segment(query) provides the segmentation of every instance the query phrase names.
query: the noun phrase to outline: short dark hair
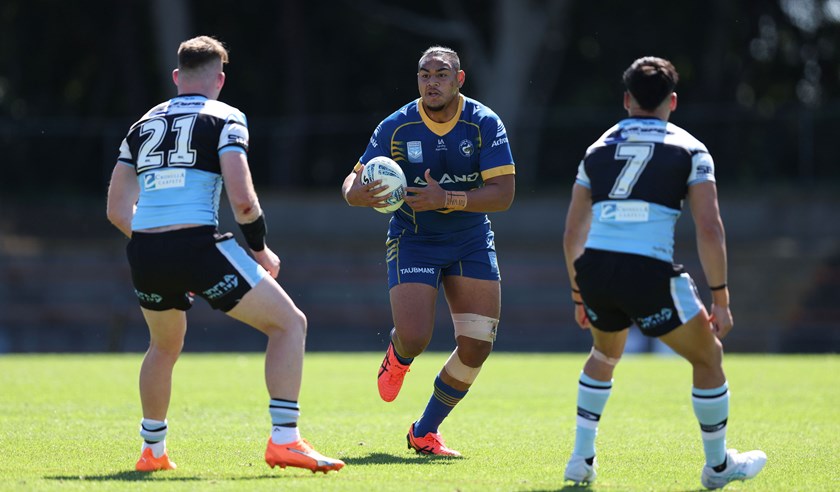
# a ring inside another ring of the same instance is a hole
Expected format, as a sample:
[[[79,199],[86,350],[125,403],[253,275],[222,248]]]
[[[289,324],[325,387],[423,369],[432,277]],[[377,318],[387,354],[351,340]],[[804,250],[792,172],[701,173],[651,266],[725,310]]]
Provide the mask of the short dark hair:
[[[211,61],[220,60],[223,64],[228,63],[228,52],[222,42],[210,36],[199,36],[180,43],[178,51],[178,67],[182,70],[194,70],[202,67]]]
[[[671,62],[665,59],[651,56],[636,59],[623,74],[623,82],[626,89],[638,103],[641,108],[647,110],[654,110],[673,92],[679,79],[679,75]]]
[[[458,72],[461,68],[459,56],[455,50],[444,46],[432,46],[425,50],[422,54],[418,62],[418,70],[420,67],[420,62],[429,55],[439,55],[448,60],[451,64],[454,71]]]

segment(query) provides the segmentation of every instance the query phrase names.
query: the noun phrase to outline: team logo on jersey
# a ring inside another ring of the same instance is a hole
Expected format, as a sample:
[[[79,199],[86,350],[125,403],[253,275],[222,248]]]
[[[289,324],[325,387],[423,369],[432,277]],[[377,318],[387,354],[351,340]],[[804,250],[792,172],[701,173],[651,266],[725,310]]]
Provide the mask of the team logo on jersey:
[[[460,142],[459,146],[459,150],[461,154],[465,157],[469,157],[474,153],[474,148],[471,140],[465,139]]]
[[[407,144],[408,161],[412,163],[422,163],[423,161],[422,145],[420,141],[409,141]]]
[[[506,137],[498,138],[492,142],[491,147],[491,148],[508,143],[508,137],[504,136]]]
[[[506,134],[506,129],[500,119],[498,122],[497,129],[497,133],[496,138],[501,137]]]
[[[152,191],[171,188],[177,188],[184,187],[186,183],[185,177],[187,172],[183,169],[164,169],[166,170],[152,171],[143,174],[144,191]]]
[[[600,222],[645,222],[649,220],[650,211],[648,202],[606,202],[602,204],[599,219]]]
[[[370,139],[370,145],[374,148],[378,147],[377,139],[380,131],[381,129],[381,124],[376,127],[376,128],[373,133],[373,134]]]

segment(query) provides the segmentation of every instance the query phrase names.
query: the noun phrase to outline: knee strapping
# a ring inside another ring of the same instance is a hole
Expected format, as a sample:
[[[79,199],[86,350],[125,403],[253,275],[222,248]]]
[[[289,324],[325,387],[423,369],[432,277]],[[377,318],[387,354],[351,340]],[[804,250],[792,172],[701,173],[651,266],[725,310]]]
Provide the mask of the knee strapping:
[[[484,341],[495,342],[499,320],[497,319],[471,313],[453,313],[452,318],[454,326],[455,337],[463,336]]]
[[[481,366],[475,368],[465,365],[461,360],[458,354],[458,349],[456,348],[451,354],[444,367],[447,373],[452,377],[457,380],[470,385],[474,382],[481,369]]]
[[[590,355],[597,360],[611,366],[616,366],[620,359],[620,357],[616,358],[612,358],[601,352],[594,347],[592,347]]]

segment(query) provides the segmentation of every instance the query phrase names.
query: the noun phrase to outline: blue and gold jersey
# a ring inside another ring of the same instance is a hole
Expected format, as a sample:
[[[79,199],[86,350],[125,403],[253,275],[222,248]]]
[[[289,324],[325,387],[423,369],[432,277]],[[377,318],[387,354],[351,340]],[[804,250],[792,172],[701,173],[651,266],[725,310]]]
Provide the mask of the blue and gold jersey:
[[[118,161],[135,169],[140,187],[137,209],[132,221],[132,230],[140,230],[170,225],[187,224],[218,225],[218,210],[222,183],[220,156],[228,151],[248,152],[249,135],[245,115],[235,108],[217,100],[211,100],[201,95],[180,95],[154,107],[132,126],[120,147]]]
[[[461,103],[458,113],[447,123],[436,123],[427,116],[419,99],[411,102],[388,117],[379,124],[359,162],[364,163],[377,156],[386,156],[396,161],[404,171],[408,186],[421,187],[427,184],[424,178],[426,169],[430,170],[432,176],[445,190],[465,191],[483,186],[485,180],[501,175],[514,174],[514,164],[504,125],[494,112],[474,99],[460,95]],[[416,212],[404,203],[393,215],[392,225],[421,234],[437,234],[461,231],[483,224],[487,221],[486,213],[458,211],[436,211]]]
[[[621,121],[606,132],[588,148],[579,166],[576,183],[590,189],[592,198],[592,223],[585,247],[589,248],[643,255],[669,262],[673,261],[674,229],[689,187],[700,182],[715,181],[713,160],[704,144],[676,125],[654,118],[630,118]]]

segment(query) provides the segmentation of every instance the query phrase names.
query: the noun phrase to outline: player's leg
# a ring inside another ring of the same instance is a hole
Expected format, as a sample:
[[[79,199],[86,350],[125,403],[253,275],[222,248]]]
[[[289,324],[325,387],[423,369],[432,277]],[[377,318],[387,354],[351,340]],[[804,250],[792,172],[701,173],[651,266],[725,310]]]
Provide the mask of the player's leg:
[[[574,448],[563,477],[576,483],[592,482],[596,478],[596,458],[595,442],[599,422],[611,392],[613,371],[623,353],[629,332],[626,328],[615,331],[604,331],[594,327],[590,330],[593,340],[593,346],[585,363],[578,382],[576,427]]]
[[[422,239],[411,235],[404,237],[401,231],[390,231],[386,246],[386,257],[389,292],[394,327],[391,333],[388,347],[377,374],[377,384],[380,397],[387,402],[393,401],[398,395],[413,358],[423,352],[431,339],[434,328],[435,305],[441,276],[440,265],[442,260],[434,256],[439,252],[439,244],[434,242],[430,244]]]
[[[460,453],[446,446],[439,432],[439,427],[454,408],[466,395],[492,350],[500,313],[500,283],[496,280],[485,280],[459,276],[446,276],[443,281],[446,297],[453,319],[457,345],[433,383],[433,392],[421,417],[410,427],[407,437],[409,446],[421,453],[452,456],[460,456]]]
[[[150,344],[141,366],[139,384],[143,416],[140,433],[144,440],[140,459],[135,466],[138,471],[152,471],[164,469],[172,469],[177,466],[170,461],[166,452],[166,436],[168,428],[166,418],[171,396],[173,368],[182,350],[186,328],[186,312],[174,309],[158,311],[141,308],[150,332]]]
[[[761,450],[744,453],[726,449],[726,436],[729,411],[729,391],[722,365],[722,345],[711,329],[707,312],[703,308],[700,312],[683,325],[660,337],[663,342],[691,363],[693,371],[692,401],[695,414],[700,424],[706,462],[701,477],[703,485],[710,488],[718,488],[733,480],[742,480],[751,478],[759,472],[766,461],[766,456]]]
[[[629,269],[625,267],[626,256],[588,249],[575,262],[576,280],[582,296],[586,312],[592,326],[590,332],[594,343],[578,380],[576,428],[574,448],[563,477],[576,483],[591,482],[595,480],[597,463],[595,445],[599,422],[612,390],[613,371],[623,353],[632,320],[621,306],[626,293],[649,289],[648,285],[641,285],[637,275],[626,273]]]
[[[377,383],[380,396],[386,402],[393,401],[399,393],[405,377],[414,358],[425,350],[431,339],[434,328],[434,318],[437,288],[425,283],[410,282],[394,285],[390,291],[390,298],[394,327],[390,335],[389,345],[378,372]]]
[[[231,316],[259,330],[268,336],[265,363],[265,381],[270,396],[269,411],[272,421],[272,434],[267,447],[265,459],[271,467],[278,466],[283,468],[290,466],[325,472],[332,470],[339,470],[345,465],[342,461],[321,455],[299,436],[298,421],[300,410],[298,402],[301,384],[307,322],[305,315],[294,303],[282,287],[267,274],[250,290],[244,295],[238,304],[226,313]]]

